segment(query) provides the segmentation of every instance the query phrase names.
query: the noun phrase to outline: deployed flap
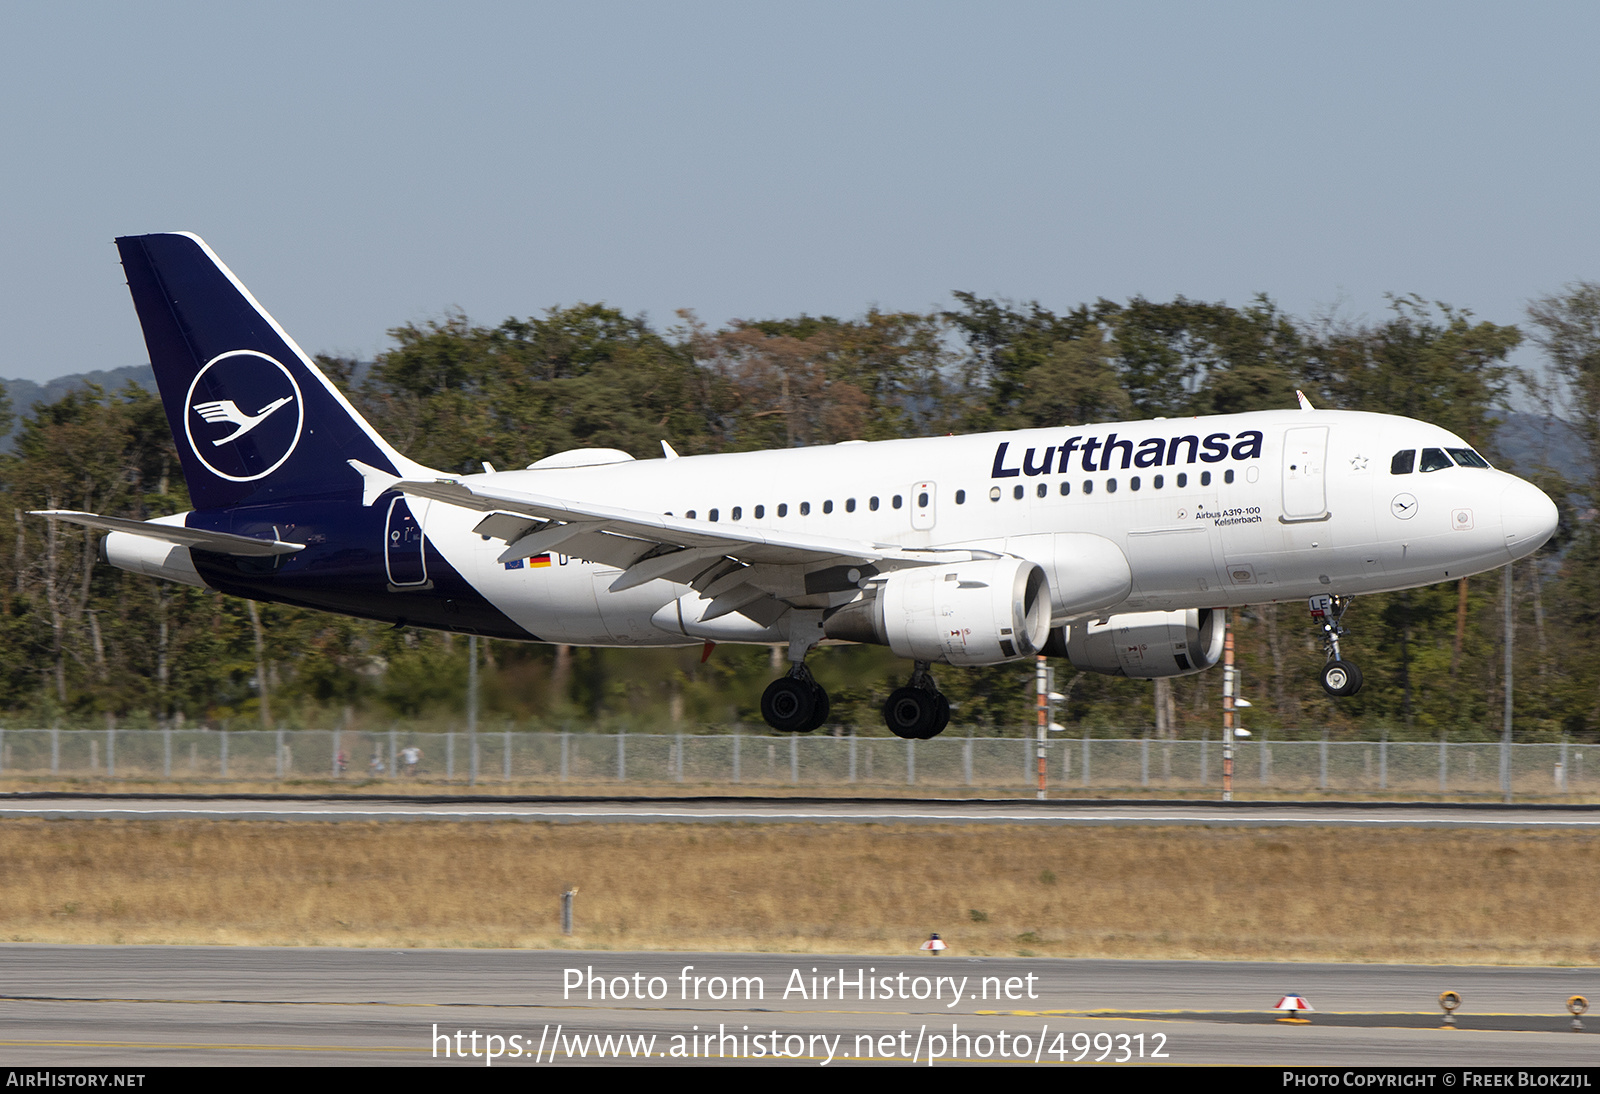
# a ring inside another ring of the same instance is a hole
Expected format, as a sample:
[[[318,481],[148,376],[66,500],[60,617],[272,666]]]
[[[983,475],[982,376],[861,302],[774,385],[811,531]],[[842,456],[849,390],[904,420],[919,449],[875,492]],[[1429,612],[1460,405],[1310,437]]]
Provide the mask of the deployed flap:
[[[305,545],[277,540],[259,539],[228,533],[187,528],[182,526],[103,516],[83,512],[50,510],[29,512],[49,519],[66,521],[105,531],[124,532],[187,547],[223,554],[259,557],[291,554],[304,549]]]

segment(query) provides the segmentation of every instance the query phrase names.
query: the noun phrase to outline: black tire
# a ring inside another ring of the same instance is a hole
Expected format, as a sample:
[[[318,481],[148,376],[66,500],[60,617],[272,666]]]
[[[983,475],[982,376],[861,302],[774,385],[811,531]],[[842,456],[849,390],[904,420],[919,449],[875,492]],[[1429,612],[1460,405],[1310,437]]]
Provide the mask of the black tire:
[[[1360,671],[1354,664],[1341,660],[1335,660],[1325,665],[1321,675],[1321,684],[1326,693],[1335,697],[1343,697],[1355,694],[1362,685],[1363,681]]]
[[[923,739],[931,739],[941,734],[948,725],[950,718],[950,705],[946,696],[941,692],[936,692],[936,707],[935,716],[932,726]]]
[[[1344,694],[1347,696],[1352,696],[1360,691],[1364,683],[1363,675],[1358,666],[1352,663],[1347,663],[1353,681],[1348,686]]]
[[[893,692],[884,705],[883,714],[886,725],[893,734],[904,739],[925,739],[932,735],[937,713],[936,693],[913,687],[902,687]]]
[[[799,732],[811,732],[821,727],[828,719],[832,707],[827,693],[821,686],[813,686],[814,711],[809,723]]]
[[[817,689],[806,682],[792,677],[782,677],[770,683],[762,695],[761,710],[763,718],[772,729],[781,732],[803,732],[812,728],[810,722],[815,713]]]

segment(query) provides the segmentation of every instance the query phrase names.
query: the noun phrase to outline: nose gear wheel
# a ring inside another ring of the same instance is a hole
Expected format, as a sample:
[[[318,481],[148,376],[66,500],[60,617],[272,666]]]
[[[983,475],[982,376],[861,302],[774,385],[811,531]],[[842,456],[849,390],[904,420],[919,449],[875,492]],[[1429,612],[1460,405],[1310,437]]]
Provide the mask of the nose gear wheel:
[[[1342,626],[1342,618],[1352,602],[1350,597],[1322,595],[1310,598],[1309,605],[1312,617],[1321,630],[1327,661],[1321,673],[1321,685],[1327,694],[1334,697],[1347,697],[1355,694],[1362,688],[1363,675],[1356,665],[1342,658],[1339,639],[1349,632]]]

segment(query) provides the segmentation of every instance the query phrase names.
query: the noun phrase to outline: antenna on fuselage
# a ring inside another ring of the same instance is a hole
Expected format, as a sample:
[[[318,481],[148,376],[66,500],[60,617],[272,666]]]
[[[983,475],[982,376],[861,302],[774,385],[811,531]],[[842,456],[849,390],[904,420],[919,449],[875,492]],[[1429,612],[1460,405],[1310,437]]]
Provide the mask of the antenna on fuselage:
[[[1304,393],[1300,390],[1296,388],[1296,394],[1300,409],[1303,411],[1314,411],[1314,407]]]
[[[663,450],[664,457],[669,460],[679,458],[679,453],[669,444],[667,440],[662,439],[660,443]]]

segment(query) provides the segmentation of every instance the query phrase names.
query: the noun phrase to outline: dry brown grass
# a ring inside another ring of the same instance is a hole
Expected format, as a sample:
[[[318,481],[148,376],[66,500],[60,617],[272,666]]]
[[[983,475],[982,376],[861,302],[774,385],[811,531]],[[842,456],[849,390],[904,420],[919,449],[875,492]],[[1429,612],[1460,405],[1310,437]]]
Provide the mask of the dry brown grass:
[[[44,821],[23,820],[0,826],[0,937],[11,941],[536,947],[905,952],[936,930],[960,953],[1071,956],[1592,964],[1600,960],[1593,896],[1600,888],[1600,838],[1588,834],[1449,830],[960,827],[824,825],[677,825]],[[577,886],[577,935],[566,939],[558,929],[559,892]]]

